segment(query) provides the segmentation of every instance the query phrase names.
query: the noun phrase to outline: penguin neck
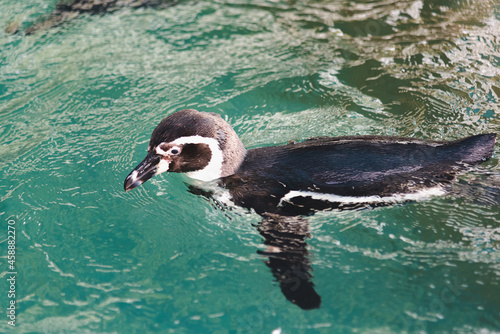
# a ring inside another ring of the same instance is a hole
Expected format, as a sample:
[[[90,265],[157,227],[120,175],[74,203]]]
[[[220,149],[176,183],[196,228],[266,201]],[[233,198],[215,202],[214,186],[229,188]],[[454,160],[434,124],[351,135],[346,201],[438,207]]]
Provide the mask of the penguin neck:
[[[231,127],[230,130],[226,133],[227,137],[225,142],[222,146],[223,156],[223,160],[221,172],[221,177],[229,176],[234,174],[238,171],[244,160],[246,156],[247,152],[243,144],[237,135]]]

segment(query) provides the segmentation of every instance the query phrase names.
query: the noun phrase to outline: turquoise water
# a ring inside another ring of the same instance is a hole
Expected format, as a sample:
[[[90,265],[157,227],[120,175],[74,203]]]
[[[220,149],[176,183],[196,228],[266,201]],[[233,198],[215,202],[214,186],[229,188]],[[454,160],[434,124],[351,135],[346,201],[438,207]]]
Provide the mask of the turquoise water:
[[[494,1],[190,1],[165,8],[125,9],[106,15],[84,15],[63,25],[29,35],[0,32],[0,218],[2,222],[0,305],[5,315],[0,318],[1,332],[68,333],[269,333],[281,329],[281,333],[487,333],[500,332],[500,172],[498,145],[493,159],[460,178],[448,195],[427,201],[367,210],[321,212],[309,218],[311,237],[308,241],[316,290],[322,297],[322,308],[305,312],[285,299],[259,251],[266,249],[256,226],[261,218],[243,210],[222,210],[208,199],[191,194],[182,175],[162,175],[129,193],[123,191],[123,180],[144,156],[151,131],[164,116],[186,107],[222,114],[235,129],[247,147],[271,145],[316,136],[379,134],[450,140],[477,133],[500,132],[500,9]],[[55,0],[0,1],[0,23],[24,29],[54,8]],[[9,298],[8,226],[15,227],[15,298]],[[6,308],[13,299],[16,303],[16,327],[9,326]]]

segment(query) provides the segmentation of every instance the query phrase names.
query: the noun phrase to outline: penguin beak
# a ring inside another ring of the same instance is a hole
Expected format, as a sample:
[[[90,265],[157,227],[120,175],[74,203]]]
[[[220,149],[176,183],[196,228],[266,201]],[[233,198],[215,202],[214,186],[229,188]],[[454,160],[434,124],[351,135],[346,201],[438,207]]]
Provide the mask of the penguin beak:
[[[149,153],[143,161],[129,174],[125,180],[124,185],[124,189],[126,192],[131,190],[139,186],[146,181],[152,177],[157,173],[161,157],[153,153]]]

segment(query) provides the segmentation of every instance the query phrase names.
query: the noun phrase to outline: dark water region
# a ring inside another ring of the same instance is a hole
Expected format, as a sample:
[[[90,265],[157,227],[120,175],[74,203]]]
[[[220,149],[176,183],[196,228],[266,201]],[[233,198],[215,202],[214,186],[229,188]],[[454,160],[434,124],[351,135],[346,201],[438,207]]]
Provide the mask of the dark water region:
[[[125,8],[141,8],[145,7],[158,8],[165,8],[176,4],[176,0],[62,0],[56,3],[55,8],[51,13],[43,16],[34,23],[28,26],[24,31],[27,35],[58,26],[78,17],[83,14],[98,15],[104,15]],[[4,30],[8,33],[15,33],[19,32],[21,28],[19,23],[11,22]]]
[[[182,176],[171,174],[158,177],[132,192],[123,193],[123,179],[144,156],[152,130],[163,117],[184,107],[219,113],[233,126],[247,148],[273,145],[319,136],[364,135],[391,135],[447,141],[479,133],[500,132],[500,7],[493,1],[179,1],[167,7],[134,6],[130,1],[116,1],[110,10],[97,14],[78,12],[55,24],[39,24],[61,9],[55,0],[0,1],[0,20],[7,31],[0,33],[0,218],[5,222],[0,245],[2,260],[0,306],[8,304],[8,225],[16,227],[16,328],[9,325],[7,316],[0,318],[1,331],[38,332],[279,333],[369,333],[498,332],[500,325],[500,184],[497,144],[493,159],[459,177],[447,195],[424,201],[363,210],[321,212],[307,218],[308,225],[297,224],[305,241],[306,267],[321,302],[321,308],[305,311],[288,301],[271,269],[263,262],[273,241],[267,238],[259,216],[242,210],[227,210],[210,200],[190,192]]]

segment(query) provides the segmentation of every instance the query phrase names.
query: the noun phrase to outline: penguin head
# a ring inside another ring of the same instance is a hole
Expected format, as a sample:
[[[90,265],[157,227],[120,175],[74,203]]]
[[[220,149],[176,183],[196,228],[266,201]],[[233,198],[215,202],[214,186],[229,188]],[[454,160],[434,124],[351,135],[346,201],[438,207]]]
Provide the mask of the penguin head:
[[[191,178],[203,181],[210,181],[235,173],[245,157],[246,151],[243,145],[231,126],[218,115],[213,113],[205,113],[190,109],[186,109],[177,112],[163,119],[153,132],[150,141],[147,154],[143,161],[125,178],[124,189],[128,191],[140,185],[152,177],[167,171],[187,174]]]

